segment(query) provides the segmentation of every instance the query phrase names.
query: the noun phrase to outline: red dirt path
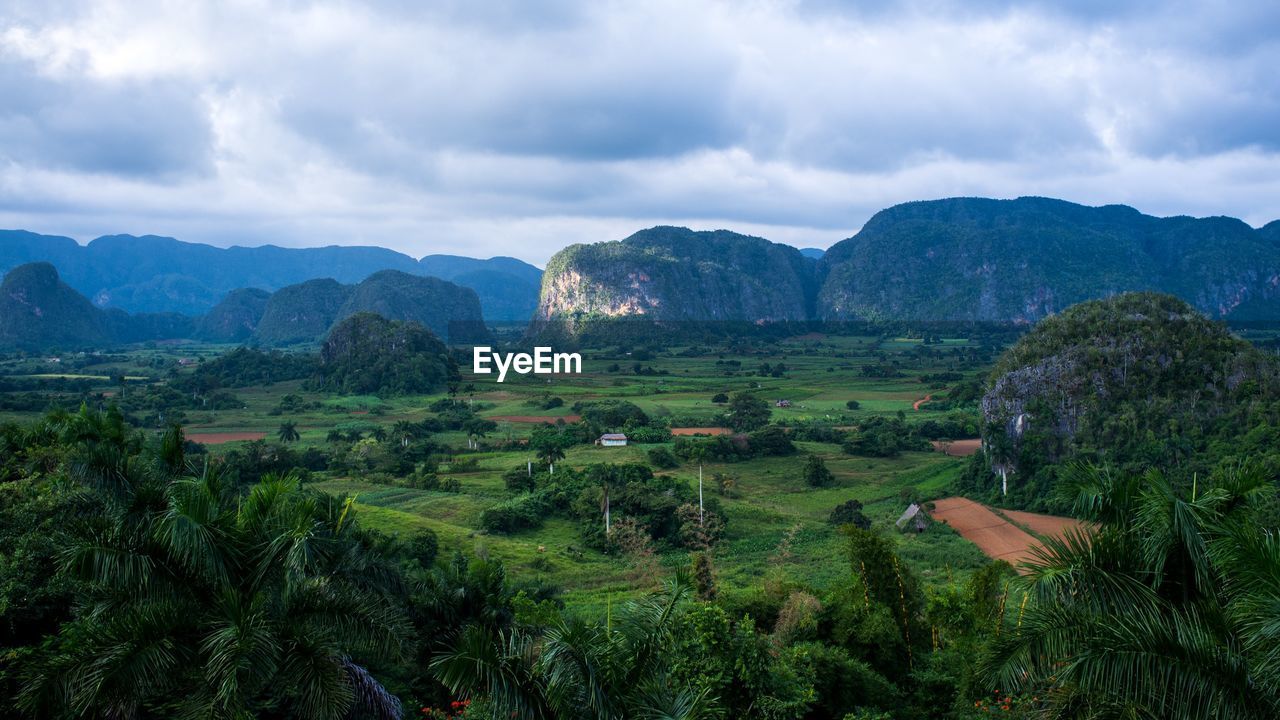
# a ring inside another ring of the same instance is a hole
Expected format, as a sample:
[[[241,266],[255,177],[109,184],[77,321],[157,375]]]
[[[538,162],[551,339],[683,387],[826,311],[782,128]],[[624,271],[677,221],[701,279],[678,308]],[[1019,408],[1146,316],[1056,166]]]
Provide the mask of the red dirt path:
[[[976,438],[971,439],[964,439],[954,440],[947,443],[940,441],[932,441],[931,444],[935,450],[942,451],[949,456],[960,457],[965,457],[970,456],[978,452],[981,447],[981,440]]]
[[[674,436],[715,436],[732,434],[733,431],[729,428],[721,427],[680,427],[678,428],[671,428],[671,434]]]
[[[202,444],[213,445],[239,441],[248,441],[265,439],[266,432],[215,432],[201,433],[186,433],[186,439]]]
[[[1039,544],[1039,540],[983,505],[966,498],[954,497],[935,501],[931,515],[935,520],[945,522],[966,539],[972,542],[985,554],[994,559],[1002,559],[1014,565],[1031,558],[1031,550]],[[1073,519],[1018,511],[1001,511],[1042,535],[1057,535],[1069,527],[1085,527],[1083,523]]]
[[[581,419],[581,415],[549,416],[517,415],[507,415],[503,416],[490,416],[485,419],[501,422],[528,423],[550,423],[554,424],[556,420],[562,419],[567,423],[577,422]]]
[[[913,403],[913,410],[918,412],[922,405],[928,402],[932,399],[933,395],[931,393],[924,396],[924,397],[918,400]]]

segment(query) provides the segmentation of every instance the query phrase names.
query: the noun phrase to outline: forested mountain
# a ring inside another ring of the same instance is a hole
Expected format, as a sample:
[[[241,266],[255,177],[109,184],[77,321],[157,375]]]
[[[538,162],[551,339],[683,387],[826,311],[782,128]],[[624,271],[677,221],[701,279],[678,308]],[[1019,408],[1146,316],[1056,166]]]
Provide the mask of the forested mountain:
[[[41,262],[22,265],[8,273],[0,285],[0,347],[38,350],[53,346],[76,347],[108,341],[109,333],[105,313],[92,305],[87,299],[61,280],[55,268],[50,264]]]
[[[283,288],[272,294],[266,305],[254,335],[255,340],[268,345],[279,345],[297,342],[313,341],[322,338],[338,317],[340,312],[350,295],[351,288],[332,279],[327,278],[308,281]]]
[[[1125,206],[1088,207],[1054,199],[1026,197],[1013,200],[958,198],[896,205],[875,215],[858,234],[833,246],[819,263],[823,281],[817,312],[825,319],[978,320],[1032,322],[1081,301],[1128,291],[1152,290],[1174,294],[1214,317],[1248,320],[1280,318],[1280,249],[1276,225],[1259,231],[1234,218],[1151,217]]]
[[[540,270],[508,256],[486,260],[431,254],[421,260],[381,247],[335,246],[311,248],[285,248],[273,246],[220,248],[158,236],[113,235],[97,238],[84,247],[67,237],[41,235],[19,230],[4,230],[0,232],[0,274],[29,261],[52,262],[66,283],[86,296],[98,307],[115,307],[131,312],[176,312],[194,316],[208,312],[230,292],[244,287],[270,291],[316,278],[331,278],[344,283],[355,283],[380,270],[391,269],[418,275],[435,275],[467,286],[467,274],[482,271],[497,273],[510,281],[504,284],[482,276],[477,287],[483,307],[492,306],[492,320],[528,320],[536,303]]]
[[[415,321],[396,321],[371,312],[358,312],[338,322],[328,334],[321,348],[319,365],[312,385],[318,388],[345,394],[377,394],[382,396],[439,391],[457,372],[446,346],[421,324]]]
[[[271,293],[257,288],[240,288],[229,293],[197,323],[197,338],[213,342],[242,342],[252,336],[266,309]]]
[[[1040,508],[1065,509],[1058,486],[1065,468],[1075,461],[1105,464],[1131,476],[1159,466],[1174,480],[1206,475],[1245,456],[1257,459],[1273,456],[1279,439],[1275,420],[1280,412],[1280,363],[1175,297],[1151,293],[1130,293],[1082,303],[1043,321],[1002,355],[994,369],[981,404],[984,452],[978,455],[966,478],[968,490],[1004,503]]]
[[[18,349],[35,352],[51,349],[97,348],[105,344],[190,336],[193,330],[192,318],[172,313],[147,313],[132,315],[116,309],[101,310],[61,279],[55,267],[49,263],[37,262],[19,266],[8,273],[0,285],[0,349]]]
[[[644,317],[659,321],[776,321],[803,320],[812,316],[815,291],[811,263],[795,248],[723,230],[699,233],[685,228],[661,226],[643,230],[621,241],[571,246],[556,254],[549,262],[543,278],[541,299],[534,322],[591,320],[598,318]]]
[[[375,273],[356,285],[343,285],[332,280],[315,280],[281,289],[270,297],[253,338],[262,344],[275,345],[319,340],[336,322],[360,312],[372,312],[393,320],[415,321],[453,342],[483,340],[487,335],[477,295],[474,291],[433,277],[424,277],[391,270]]]

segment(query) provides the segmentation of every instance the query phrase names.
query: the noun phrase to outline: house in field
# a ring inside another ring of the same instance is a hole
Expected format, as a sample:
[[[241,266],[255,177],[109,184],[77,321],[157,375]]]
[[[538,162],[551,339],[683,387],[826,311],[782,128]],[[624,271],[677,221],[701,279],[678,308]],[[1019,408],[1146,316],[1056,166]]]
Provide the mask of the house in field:
[[[775,406],[778,408],[789,408],[792,406],[792,402],[787,399],[780,399],[775,402]]]
[[[626,446],[628,443],[627,435],[619,433],[607,433],[600,436],[597,440],[595,444],[599,446],[610,447]]]
[[[921,533],[927,529],[930,522],[928,515],[918,504],[912,503],[904,512],[896,522],[895,525],[899,531]]]

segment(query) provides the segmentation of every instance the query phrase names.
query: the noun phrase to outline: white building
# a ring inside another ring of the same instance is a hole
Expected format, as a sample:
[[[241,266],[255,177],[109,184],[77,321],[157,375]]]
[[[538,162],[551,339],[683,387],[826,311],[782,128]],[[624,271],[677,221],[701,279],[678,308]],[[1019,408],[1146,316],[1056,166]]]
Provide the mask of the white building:
[[[607,433],[602,435],[597,439],[596,444],[602,446],[608,447],[627,446],[628,442],[626,435],[619,433]]]

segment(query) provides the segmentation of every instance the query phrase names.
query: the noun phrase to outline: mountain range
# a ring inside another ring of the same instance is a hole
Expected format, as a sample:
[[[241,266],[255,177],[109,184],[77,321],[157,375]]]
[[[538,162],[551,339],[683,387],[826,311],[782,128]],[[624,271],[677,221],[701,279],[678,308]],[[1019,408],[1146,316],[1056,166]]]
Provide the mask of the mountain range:
[[[1031,324],[1081,301],[1132,291],[1158,291],[1175,295],[1212,317],[1239,320],[1280,320],[1280,220],[1257,230],[1234,218],[1152,217],[1125,206],[1090,207],[1048,198],[1027,197],[1010,200],[963,198],[905,203],[879,212],[857,234],[832,246],[816,260],[788,246],[726,231],[695,232],[682,228],[660,227],[642,231],[620,241],[570,246],[551,258],[544,274],[535,324],[591,318],[645,318],[660,322],[687,319],[759,322],[802,319],[828,321],[858,320],[985,321]]]
[[[76,349],[143,341],[191,338],[224,343],[251,343],[266,346],[319,342],[341,321],[359,313],[373,313],[394,321],[416,321],[439,337],[453,343],[486,342],[489,338],[476,292],[441,279],[388,270],[376,272],[355,285],[345,285],[331,279],[311,280],[270,293],[255,289],[235,289],[206,315],[196,318],[176,313],[127,313],[117,308],[100,308],[60,278],[57,269],[48,262],[33,262],[12,269],[0,284],[0,348],[37,352],[52,349]]]
[[[179,336],[270,345],[317,341],[339,320],[365,310],[397,320],[417,320],[454,343],[487,336],[481,322],[532,321],[533,332],[554,323],[627,318],[659,322],[710,321],[748,322],[873,320],[1035,322],[1082,301],[1133,291],[1157,291],[1177,296],[1210,317],[1242,321],[1280,320],[1280,220],[1257,229],[1235,218],[1154,217],[1122,205],[1091,207],[1048,198],[1026,197],[1012,200],[961,198],[903,203],[879,212],[856,234],[823,251],[793,247],[725,230],[701,231],[665,226],[644,229],[622,240],[572,245],[555,254],[544,271],[510,257],[479,259],[442,255],[414,258],[377,247],[219,248],[157,237],[106,236],[83,246],[68,238],[0,230],[0,270],[10,271],[0,302],[0,346],[64,345],[77,337],[84,344]]]
[[[56,267],[62,280],[89,298],[99,308],[116,308],[132,313],[174,312],[194,316],[204,315],[234,290],[254,288],[268,292],[316,278],[331,278],[342,283],[358,283],[377,271],[390,269],[416,275],[437,277],[476,290],[487,319],[493,322],[526,322],[536,306],[541,270],[509,256],[484,260],[448,255],[428,255],[421,260],[381,247],[335,246],[308,248],[286,248],[274,246],[221,248],[156,236],[113,235],[100,237],[83,246],[68,237],[45,235],[19,230],[0,230],[0,275],[26,263],[44,261]]]

